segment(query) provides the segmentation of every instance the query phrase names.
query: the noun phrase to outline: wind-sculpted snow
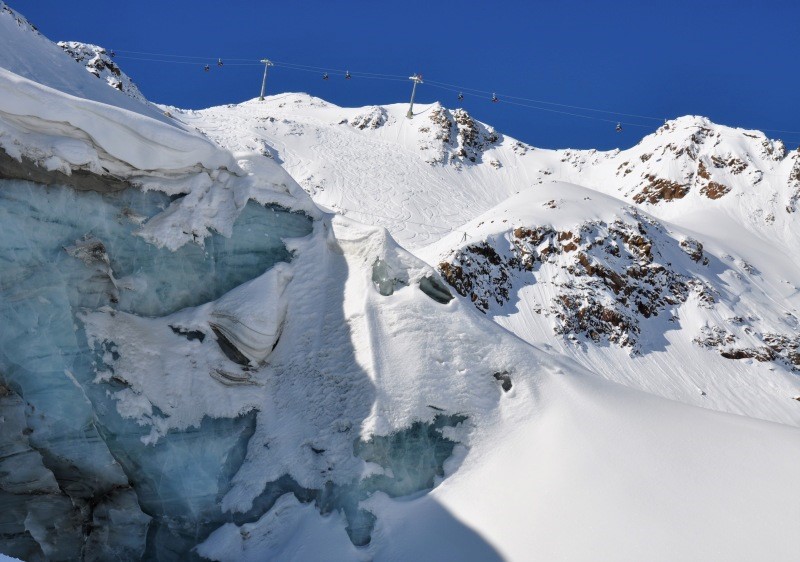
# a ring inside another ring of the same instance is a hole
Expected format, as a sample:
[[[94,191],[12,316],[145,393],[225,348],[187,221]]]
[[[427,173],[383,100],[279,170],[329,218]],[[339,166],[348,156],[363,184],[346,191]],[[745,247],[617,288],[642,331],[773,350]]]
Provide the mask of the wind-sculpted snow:
[[[402,497],[429,490],[444,476],[443,465],[452,455],[456,442],[447,438],[447,430],[453,431],[465,418],[461,416],[439,416],[430,423],[414,422],[410,427],[387,436],[373,436],[368,441],[356,440],[353,446],[355,455],[367,463],[367,473],[349,483],[343,484],[326,483],[323,489],[304,489],[288,475],[268,484],[255,502],[259,512],[264,513],[258,520],[242,524],[228,523],[210,535],[197,549],[203,556],[216,560],[261,560],[274,558],[293,541],[290,536],[296,529],[286,529],[287,519],[292,522],[298,514],[299,503],[313,503],[321,514],[342,524],[351,544],[342,545],[351,559],[366,558],[366,552],[360,552],[352,546],[363,547],[370,544],[376,520],[371,512],[362,508],[373,496]],[[316,541],[320,540],[319,530],[310,532]],[[326,450],[314,448],[314,452],[321,456]],[[270,540],[264,540],[264,535],[273,535]],[[239,520],[254,518],[246,515]],[[253,537],[254,530],[260,534]],[[337,535],[345,537],[341,531]]]
[[[240,214],[227,239],[218,235],[173,251],[151,244],[137,234],[169,206],[168,195],[133,190],[104,194],[5,180],[2,186],[3,266],[2,283],[3,357],[0,372],[14,399],[5,410],[37,412],[26,420],[25,439],[14,446],[31,451],[15,477],[30,484],[3,483],[16,494],[9,521],[27,521],[1,549],[26,558],[75,558],[82,547],[89,559],[110,556],[166,560],[185,558],[200,540],[232,517],[237,526],[272,517],[272,496],[293,493],[325,514],[342,511],[349,544],[368,544],[376,517],[358,506],[379,491],[393,497],[430,489],[444,474],[443,466],[458,441],[465,441],[464,417],[442,414],[476,411],[469,398],[446,399],[451,382],[436,374],[428,357],[420,364],[375,365],[369,351],[353,344],[348,330],[362,324],[368,333],[383,329],[377,316],[367,323],[359,302],[397,298],[422,310],[443,306],[426,296],[419,284],[436,274],[393,244],[384,232],[347,223],[317,224],[313,238],[292,242],[295,259],[259,274],[273,263],[291,258],[280,239],[309,233],[308,217],[250,202]],[[367,371],[389,377],[382,388],[389,389],[405,378],[433,374],[403,411],[378,398]],[[406,282],[387,297],[372,289],[372,263],[385,262]],[[466,361],[487,390],[497,385],[489,372],[509,368],[508,359],[484,368],[473,360]],[[352,319],[346,322],[333,295],[345,289]],[[245,366],[231,360],[222,348],[222,337],[247,359]],[[441,357],[450,344],[445,339],[429,350]],[[398,339],[416,345],[418,328]],[[285,432],[287,418],[295,418],[296,431]],[[125,520],[108,516],[113,509],[123,509]],[[348,264],[359,272],[352,280],[346,274]],[[54,524],[59,534],[37,530]],[[337,239],[325,233],[336,227]],[[47,463],[38,465],[38,450]]]
[[[246,154],[234,155],[221,149],[205,138],[118,108],[65,95],[0,68],[0,171],[5,170],[5,177],[26,179],[30,176],[43,183],[66,183],[80,189],[115,191],[133,186],[182,196],[146,225],[141,235],[153,243],[175,249],[189,242],[202,240],[213,231],[229,235],[231,226],[249,199],[293,207],[316,217],[318,212],[294,181],[277,165],[264,159],[254,160]],[[18,163],[4,166],[10,159]]]
[[[276,268],[268,275],[264,275],[238,289],[231,291],[214,304],[210,324],[218,339],[224,339],[229,342],[251,363],[256,365],[262,362],[277,345],[285,319],[288,305],[284,297],[286,287],[291,280],[291,273],[285,268]],[[272,297],[255,303],[249,298],[254,293],[269,295]]]
[[[243,462],[231,479],[217,512],[211,505],[212,495],[186,496],[174,491],[178,484],[168,480],[143,501],[155,518],[156,542],[148,542],[148,551],[167,557],[189,550],[192,536],[203,536],[229,519],[246,531],[257,521],[274,521],[273,507],[280,496],[293,492],[302,502],[313,502],[322,515],[341,511],[351,544],[369,545],[375,517],[360,505],[378,492],[395,498],[430,489],[445,473],[443,466],[459,442],[465,442],[468,428],[481,419],[483,406],[496,402],[503,390],[491,373],[511,369],[512,358],[526,357],[519,342],[500,343],[506,354],[502,360],[477,360],[498,342],[467,317],[425,350],[419,349],[419,334],[429,331],[438,314],[426,319],[424,311],[448,308],[427,296],[421,285],[435,275],[432,270],[393,244],[384,232],[338,219],[315,224],[313,236],[290,242],[295,257],[288,266],[279,265],[253,281],[240,285],[215,302],[152,319],[106,309],[79,315],[97,357],[95,381],[119,388],[111,394],[120,416],[142,424],[141,441],[159,448],[212,419],[238,418],[250,434]],[[390,295],[380,295],[372,280],[372,264],[384,261],[404,282]],[[462,338],[464,329],[475,334],[476,349],[454,351],[452,338]],[[385,334],[399,321],[415,323],[392,337],[395,345],[384,349]],[[200,552],[218,552],[216,542],[227,534],[213,533]],[[240,362],[223,351],[221,334],[243,356]],[[268,328],[240,331],[253,320],[272,323]],[[453,368],[464,374],[456,381],[442,375]],[[233,329],[221,330],[218,323],[223,312]],[[395,358],[400,349],[411,349],[416,357]],[[176,506],[170,511],[160,506],[165,497]],[[271,557],[274,550],[258,550],[259,556]],[[192,401],[183,399],[187,386],[191,388]],[[128,443],[122,451],[135,451],[139,446]],[[169,353],[154,354],[153,349],[169,349]],[[414,387],[414,395],[399,391]],[[464,391],[474,385],[477,395]],[[148,470],[139,479],[148,482]],[[415,310],[407,321],[401,317]]]
[[[766,558],[788,562],[796,558],[797,548],[792,539],[800,518],[796,508],[797,492],[761,489],[764,469],[791,482],[800,456],[798,429],[686,406],[591,379],[578,380],[567,373],[543,380],[538,392],[554,402],[532,412],[505,408],[504,421],[471,442],[470,452],[456,472],[428,496],[397,506],[375,499],[369,504],[378,516],[375,534],[389,538],[375,550],[377,560],[449,560],[457,547],[460,560],[552,561],[641,560],[670,562],[675,560],[714,559],[745,561]],[[780,437],[785,442],[780,451],[764,446],[766,441]],[[476,540],[470,529],[480,530],[482,540]],[[458,514],[459,522],[454,524],[450,514]],[[757,523],[764,516],[772,525]]]
[[[43,152],[36,161],[49,170],[59,169],[67,173],[71,165],[82,166],[98,174],[106,173],[113,176],[130,176],[134,171],[157,170],[177,170],[197,168],[213,169],[226,168],[234,173],[240,171],[229,153],[223,152],[206,139],[157,122],[147,117],[96,102],[58,94],[56,91],[0,68],[0,113],[3,125],[2,147],[14,157],[36,148]]]
[[[359,504],[376,492],[400,495],[427,490],[444,475],[443,465],[457,443],[467,440],[460,411],[479,413],[462,391],[444,400],[452,387],[426,353],[444,356],[448,338],[414,361],[376,367],[371,353],[361,343],[385,323],[372,315],[376,299],[410,299],[423,311],[452,299],[432,269],[394,245],[386,232],[323,218],[295,183],[276,164],[247,155],[236,158],[197,136],[115,108],[65,95],[1,70],[0,130],[7,175],[32,176],[53,187],[3,179],[2,206],[4,234],[2,380],[14,400],[7,408],[28,411],[23,440],[13,446],[32,451],[21,475],[30,486],[6,483],[17,495],[8,521],[17,525],[1,549],[28,558],[124,557],[167,560],[187,558],[194,546],[226,520],[244,526],[270,512],[277,483],[295,482],[286,489],[306,501],[312,497],[319,512],[343,511],[349,544],[368,544],[375,518]],[[374,377],[388,376],[381,389],[395,387],[402,377],[434,376],[400,409],[376,395]],[[371,265],[380,261],[402,281],[389,296],[373,295]],[[497,385],[489,373],[511,367],[505,361],[485,367],[470,363],[485,391]],[[315,218],[312,238],[283,247],[283,239],[307,235]],[[430,449],[431,463],[418,466],[416,459]],[[419,336],[397,338],[416,347]],[[294,212],[267,205],[287,204]],[[124,518],[110,515],[121,508]]]

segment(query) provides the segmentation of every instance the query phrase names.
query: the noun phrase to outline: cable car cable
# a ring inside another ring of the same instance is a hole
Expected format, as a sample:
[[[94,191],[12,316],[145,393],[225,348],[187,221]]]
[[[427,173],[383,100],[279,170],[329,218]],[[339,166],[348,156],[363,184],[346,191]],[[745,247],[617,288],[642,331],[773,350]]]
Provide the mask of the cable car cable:
[[[536,106],[519,102],[526,102],[604,114],[657,121],[665,121],[664,117],[657,117],[561,103],[517,96],[500,92],[496,95],[490,91],[473,88],[427,79],[426,83],[431,86],[460,93],[458,99],[463,100],[463,92],[502,98],[503,103],[540,111],[545,111],[589,119],[616,123],[619,121]],[[119,49],[108,50],[117,58],[146,62],[182,64],[205,66],[204,62],[217,60],[218,67],[221,59],[217,56],[198,56],[148,52]],[[291,70],[310,72],[324,72],[354,77],[394,81],[406,81],[407,77],[399,75],[368,72],[352,71],[280,61],[275,61],[275,65]],[[231,62],[225,62],[225,66],[262,66],[258,60],[250,58],[223,57],[222,60]],[[800,135],[800,131],[795,131],[780,129],[760,128],[755,130],[792,135]],[[621,124],[647,128],[651,126],[628,122]]]

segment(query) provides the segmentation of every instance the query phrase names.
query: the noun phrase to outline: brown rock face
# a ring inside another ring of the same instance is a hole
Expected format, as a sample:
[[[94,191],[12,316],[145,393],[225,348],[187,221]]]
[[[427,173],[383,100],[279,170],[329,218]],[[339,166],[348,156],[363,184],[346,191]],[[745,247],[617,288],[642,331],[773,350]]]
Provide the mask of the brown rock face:
[[[500,136],[495,130],[476,121],[464,109],[458,109],[451,111],[441,107],[436,107],[429,115],[433,130],[426,126],[419,129],[424,132],[432,132],[431,137],[434,142],[424,141],[421,148],[426,149],[435,149],[437,154],[427,160],[431,164],[440,164],[452,161],[456,163],[473,162],[480,162],[484,151],[491,146],[499,142]],[[501,163],[494,161],[493,166],[497,168],[501,167]]]
[[[800,148],[799,148],[792,156],[794,163],[789,175],[788,179],[790,187],[794,187],[795,191],[791,197],[785,211],[789,213],[795,212],[798,207],[798,202],[800,202]]]
[[[644,176],[649,182],[634,198],[635,202],[641,204],[645,202],[653,204],[663,201],[669,201],[677,199],[681,199],[687,195],[690,188],[686,185],[662,178],[658,178],[651,174]]]
[[[731,188],[722,184],[712,181],[702,188],[701,187],[700,193],[704,195],[710,199],[715,200],[720,198],[729,192],[730,192]]]
[[[665,310],[685,301],[692,292],[699,295],[701,302],[714,302],[707,285],[677,273],[671,268],[661,263],[661,253],[654,245],[654,238],[669,240],[681,254],[691,253],[664,234],[661,226],[650,219],[636,215],[638,222],[633,224],[619,220],[612,223],[588,222],[575,229],[560,231],[548,226],[530,227],[520,226],[507,233],[502,240],[486,241],[463,248],[438,266],[442,276],[458,293],[470,299],[479,310],[486,312],[509,303],[514,289],[541,282],[538,271],[545,265],[560,269],[545,276],[555,287],[550,301],[534,304],[536,312],[555,319],[554,332],[567,336],[582,335],[594,341],[605,340],[635,350],[642,319],[657,316]],[[687,255],[686,262],[704,260],[701,244],[691,246],[691,252],[699,252],[697,260]]]

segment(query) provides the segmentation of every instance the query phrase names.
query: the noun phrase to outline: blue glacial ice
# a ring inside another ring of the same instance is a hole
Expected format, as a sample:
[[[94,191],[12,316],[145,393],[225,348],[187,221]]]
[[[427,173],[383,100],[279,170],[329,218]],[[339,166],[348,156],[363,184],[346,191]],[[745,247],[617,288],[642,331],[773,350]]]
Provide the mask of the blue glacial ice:
[[[229,238],[214,234],[199,244],[187,244],[174,252],[154,246],[134,234],[143,222],[169,206],[171,198],[161,193],[132,190],[104,195],[18,181],[0,180],[0,379],[4,420],[0,436],[0,470],[15,476],[0,479],[4,510],[0,510],[0,551],[27,559],[104,559],[150,553],[171,541],[182,551],[181,541],[194,544],[218,511],[218,500],[242,458],[253,424],[253,414],[222,420],[205,419],[198,429],[170,433],[155,446],[145,446],[140,439],[148,430],[119,415],[111,395],[119,381],[95,384],[95,359],[78,316],[81,311],[107,307],[141,316],[161,316],[215,299],[291,256],[282,239],[309,234],[312,222],[305,215],[250,202],[243,209]],[[119,505],[130,515],[121,522]],[[29,490],[18,483],[30,480]]]
[[[263,492],[255,501],[251,510],[231,519],[239,525],[256,521],[261,514],[267,513],[283,495],[292,494],[302,503],[313,502],[323,515],[336,511],[342,513],[346,522],[346,531],[355,546],[369,545],[376,517],[360,504],[379,491],[391,497],[404,497],[432,489],[438,478],[444,477],[444,463],[452,454],[457,442],[447,437],[443,430],[457,426],[466,420],[466,416],[439,414],[430,422],[414,422],[408,427],[384,436],[373,436],[367,440],[355,440],[352,453],[373,468],[368,473],[343,484],[328,482],[320,489],[304,488],[288,475],[267,484]],[[325,453],[320,449],[317,454]]]

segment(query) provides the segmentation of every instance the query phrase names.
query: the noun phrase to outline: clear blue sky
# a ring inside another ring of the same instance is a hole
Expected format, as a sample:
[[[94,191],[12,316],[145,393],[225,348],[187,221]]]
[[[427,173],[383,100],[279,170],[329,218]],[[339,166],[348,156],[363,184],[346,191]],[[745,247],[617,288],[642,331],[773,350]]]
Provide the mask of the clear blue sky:
[[[418,71],[427,79],[498,93],[501,103],[491,104],[487,95],[469,95],[459,104],[455,93],[425,84],[418,89],[418,102],[441,101],[448,107],[461,106],[503,132],[539,147],[626,148],[659,125],[658,121],[537,104],[552,109],[648,126],[628,126],[618,135],[611,123],[511,105],[507,95],[639,115],[670,118],[686,114],[700,114],[724,124],[754,128],[800,131],[800,54],[798,50],[800,1],[747,2],[687,1],[469,1],[306,1],[182,0],[144,1],[84,0],[77,2],[46,0],[10,0],[11,4],[52,40],[80,40],[115,49],[203,57],[213,64],[217,57],[253,59],[264,57],[303,65],[405,76]],[[257,96],[261,79],[260,67],[228,65],[205,74],[201,64],[173,64],[126,59],[120,54],[117,60],[151,100],[189,109],[242,101]],[[374,80],[359,77],[348,81],[335,74],[325,83],[320,74],[277,67],[271,69],[267,92],[304,91],[341,105],[356,106],[406,101],[411,91],[408,81]],[[768,133],[796,148],[800,134]]]

